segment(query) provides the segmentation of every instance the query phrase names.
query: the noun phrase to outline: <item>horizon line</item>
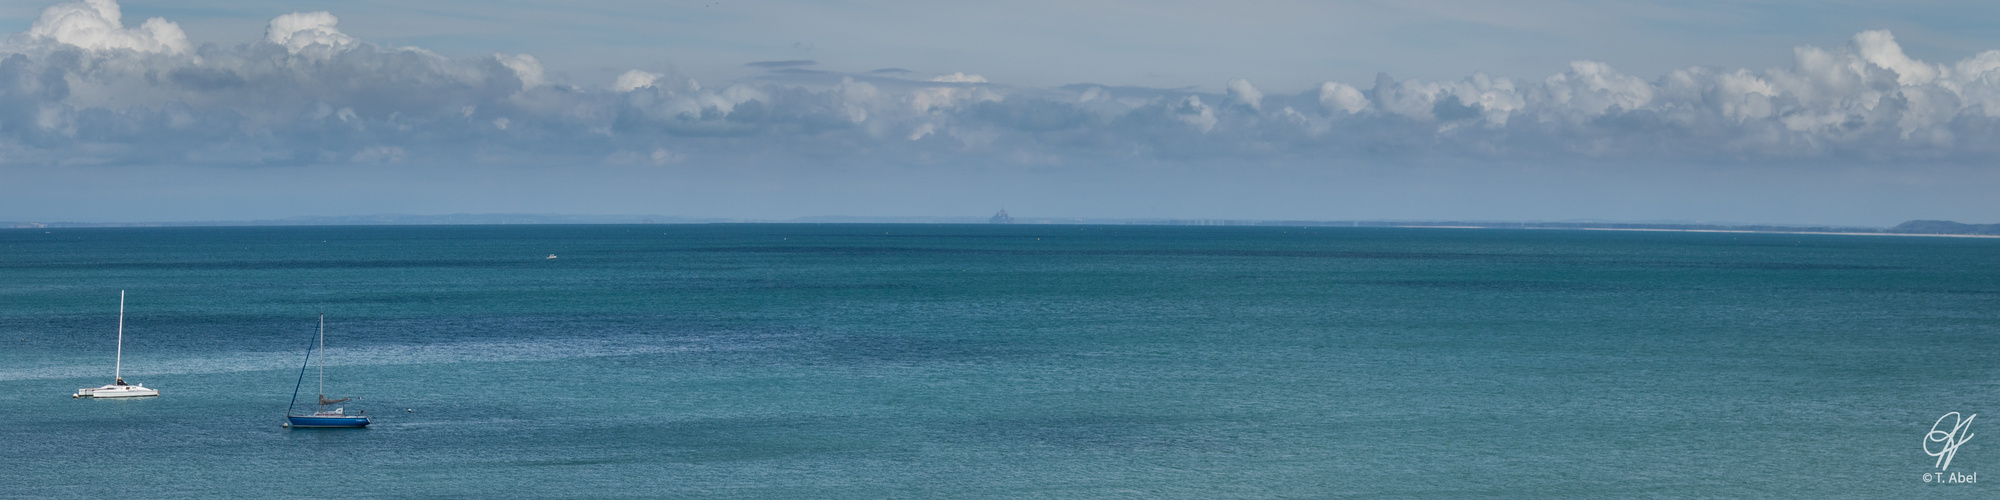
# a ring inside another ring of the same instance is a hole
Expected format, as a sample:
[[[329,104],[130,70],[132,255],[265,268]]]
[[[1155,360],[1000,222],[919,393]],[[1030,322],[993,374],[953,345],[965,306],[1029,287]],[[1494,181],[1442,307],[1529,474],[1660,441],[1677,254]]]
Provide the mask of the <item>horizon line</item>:
[[[456,213],[428,215],[388,214],[328,216],[300,216],[272,219],[157,221],[135,222],[26,221],[22,222],[0,221],[0,229],[45,229],[167,227],[291,227],[320,226],[512,225],[722,224],[938,224],[1238,226],[1373,227],[1520,229],[1567,229],[1746,232],[1885,234],[2000,234],[2000,224],[1966,224],[1953,221],[1913,220],[1892,227],[1830,224],[1754,223],[1661,220],[1635,221],[1576,219],[1555,221],[1535,220],[1370,219],[1337,220],[1188,218],[1164,217],[1132,218],[1100,217],[1015,217],[997,224],[992,218],[971,216],[811,216],[780,219],[663,216],[636,214],[590,215],[576,214]]]

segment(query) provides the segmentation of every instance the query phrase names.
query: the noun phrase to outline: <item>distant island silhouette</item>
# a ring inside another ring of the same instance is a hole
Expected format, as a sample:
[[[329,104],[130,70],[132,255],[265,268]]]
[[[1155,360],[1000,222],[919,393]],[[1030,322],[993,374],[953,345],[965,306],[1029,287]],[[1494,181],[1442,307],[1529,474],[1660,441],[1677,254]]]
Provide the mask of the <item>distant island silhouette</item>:
[[[1905,234],[1951,234],[1974,235],[1991,235],[2000,236],[2000,224],[1964,224],[1951,221],[1921,220],[1911,220],[1888,229],[1885,232]]]

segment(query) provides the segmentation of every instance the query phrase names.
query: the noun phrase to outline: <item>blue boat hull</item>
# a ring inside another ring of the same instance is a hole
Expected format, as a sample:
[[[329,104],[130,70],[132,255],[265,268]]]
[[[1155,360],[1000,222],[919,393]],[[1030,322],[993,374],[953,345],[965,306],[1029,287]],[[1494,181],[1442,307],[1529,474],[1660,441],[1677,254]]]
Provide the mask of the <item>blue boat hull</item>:
[[[323,417],[318,416],[287,416],[288,422],[292,428],[362,428],[370,424],[368,417],[360,416]]]

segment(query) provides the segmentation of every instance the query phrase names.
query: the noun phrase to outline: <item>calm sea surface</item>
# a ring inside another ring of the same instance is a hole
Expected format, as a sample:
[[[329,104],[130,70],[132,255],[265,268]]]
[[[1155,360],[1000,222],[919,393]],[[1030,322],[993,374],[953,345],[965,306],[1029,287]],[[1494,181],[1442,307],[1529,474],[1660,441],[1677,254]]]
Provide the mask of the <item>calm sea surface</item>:
[[[1579,497],[1996,497],[2000,477],[2000,239],[1637,232],[1348,228],[914,225],[634,225],[0,230],[0,498],[606,497],[859,498]],[[279,427],[320,312],[328,314],[327,391],[376,419],[368,430],[289,430]],[[1978,484],[1925,483],[1938,469],[1923,440],[1944,413],[1979,414],[1948,471],[1980,474]],[[125,378],[164,392],[142,400],[70,399],[75,389],[110,382],[119,290],[127,290]]]

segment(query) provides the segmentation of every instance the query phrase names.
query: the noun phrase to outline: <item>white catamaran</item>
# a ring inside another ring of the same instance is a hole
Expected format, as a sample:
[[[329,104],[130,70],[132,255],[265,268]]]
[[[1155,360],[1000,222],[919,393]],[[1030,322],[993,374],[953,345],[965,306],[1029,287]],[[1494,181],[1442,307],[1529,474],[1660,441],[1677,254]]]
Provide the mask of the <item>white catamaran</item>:
[[[118,336],[114,367],[114,383],[100,387],[79,389],[72,398],[90,397],[95,398],[117,398],[159,396],[159,390],[145,387],[141,384],[127,384],[122,378],[122,327],[123,323],[125,291],[121,290],[118,326]]]

